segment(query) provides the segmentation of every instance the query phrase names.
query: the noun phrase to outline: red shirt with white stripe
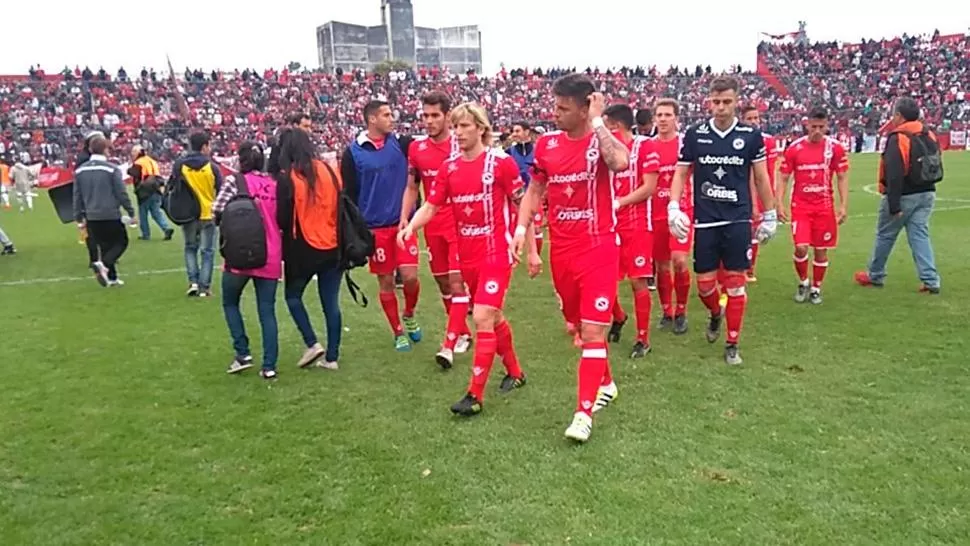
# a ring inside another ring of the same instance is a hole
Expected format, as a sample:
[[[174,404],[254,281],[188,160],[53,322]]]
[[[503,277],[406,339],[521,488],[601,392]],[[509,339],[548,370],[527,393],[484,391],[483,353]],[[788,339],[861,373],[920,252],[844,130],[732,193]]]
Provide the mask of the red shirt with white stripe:
[[[500,150],[488,149],[473,160],[468,160],[461,156],[453,157],[444,162],[438,171],[433,188],[428,194],[428,202],[438,207],[444,207],[449,202],[453,212],[454,226],[458,234],[458,249],[463,267],[475,267],[485,263],[509,265],[513,262],[510,250],[511,237],[509,229],[513,196],[521,193],[524,185],[515,160]]]
[[[626,145],[630,151],[630,167],[625,171],[611,174],[615,194],[617,198],[631,194],[643,184],[643,174],[657,173],[659,168],[659,156],[651,139],[643,136],[636,136]],[[617,232],[653,232],[653,227],[651,198],[646,201],[617,210]]]
[[[454,155],[459,153],[457,142],[453,135],[449,135],[447,139],[437,142],[427,136],[415,138],[409,149],[409,160],[411,167],[415,172],[421,183],[426,197],[429,196],[437,174],[442,163]],[[446,235],[452,233],[455,228],[455,220],[450,203],[445,202],[425,228],[425,235]]]
[[[548,219],[551,244],[561,250],[591,248],[604,244],[616,244],[615,228],[616,220],[613,209],[614,192],[609,169],[600,155],[598,137],[592,132],[578,139],[570,139],[563,131],[551,131],[540,136],[536,143],[532,178],[547,185]]]
[[[834,174],[848,172],[849,162],[845,149],[835,138],[827,137],[816,143],[811,142],[806,136],[795,141],[785,152],[781,168],[783,174],[794,174],[791,208],[806,209],[816,211],[832,211],[834,206],[832,181]]]
[[[683,138],[681,134],[676,137],[665,141],[658,136],[652,140],[654,149],[658,156],[658,182],[652,198],[653,221],[667,223],[667,209],[670,199],[672,181],[677,165]],[[688,177],[685,182],[680,202],[680,209],[689,215],[693,205],[691,174],[694,167],[690,167]]]

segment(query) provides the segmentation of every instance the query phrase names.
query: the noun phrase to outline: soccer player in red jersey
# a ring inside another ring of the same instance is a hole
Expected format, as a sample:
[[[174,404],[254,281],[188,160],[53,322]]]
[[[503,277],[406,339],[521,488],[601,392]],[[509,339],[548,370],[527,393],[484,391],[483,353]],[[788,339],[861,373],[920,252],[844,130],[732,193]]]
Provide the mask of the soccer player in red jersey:
[[[634,112],[628,105],[617,104],[609,107],[604,111],[604,121],[609,129],[617,134],[630,151],[630,166],[626,171],[611,174],[616,198],[617,232],[620,239],[620,280],[629,277],[634,296],[637,336],[630,358],[644,358],[650,351],[649,329],[652,299],[647,280],[653,273],[653,227],[650,197],[656,187],[659,159],[652,140],[644,136],[634,136],[632,129],[634,124]],[[618,342],[626,317],[618,299],[614,302],[613,321],[608,337],[609,342]]]
[[[458,236],[462,275],[474,297],[473,315],[476,328],[476,338],[472,376],[466,395],[450,408],[457,415],[469,416],[481,413],[485,387],[496,353],[502,358],[507,373],[498,390],[505,394],[525,385],[526,379],[514,350],[511,330],[502,310],[516,256],[511,253],[508,225],[511,205],[522,198],[523,184],[515,161],[503,151],[491,148],[492,129],[484,109],[477,104],[458,105],[450,115],[461,153],[442,164],[429,197],[398,237],[402,246],[413,231],[429,223],[435,215],[450,203]],[[539,261],[532,242],[530,246],[530,274],[537,274]]]
[[[459,265],[457,237],[451,203],[445,203],[424,229],[424,237],[430,257],[430,269],[439,289],[448,319],[448,325],[457,327],[455,331],[447,329],[440,351],[436,354],[436,361],[443,369],[451,369],[455,353],[466,353],[471,339],[465,320],[469,306],[469,298],[466,293]],[[442,92],[432,92],[423,97],[422,118],[426,128],[427,136],[417,138],[412,142],[409,153],[409,183],[403,196],[399,229],[403,230],[407,225],[418,200],[419,188],[423,187],[425,197],[429,195],[435,178],[442,163],[460,152],[457,141],[450,132],[448,116],[451,107],[450,98]],[[453,312],[463,320],[450,320]]]
[[[682,139],[678,132],[680,105],[675,99],[665,98],[657,101],[654,106],[657,135],[653,142],[659,157],[659,177],[652,201],[654,236],[653,254],[657,269],[655,273],[658,297],[662,308],[662,318],[659,326],[663,330],[671,329],[676,336],[686,334],[688,330],[686,312],[691,283],[691,276],[688,258],[693,238],[693,229],[689,229],[686,238],[679,239],[671,234],[668,225],[667,209],[670,198],[671,185],[678,160]],[[693,212],[692,184],[686,183],[680,201],[680,208],[692,223]],[[692,169],[687,169],[690,178]]]
[[[582,342],[582,354],[578,371],[578,398],[575,414],[564,436],[579,442],[587,441],[591,433],[593,407],[605,407],[618,392],[608,367],[607,332],[612,320],[611,308],[616,297],[619,250],[615,226],[614,195],[610,172],[624,172],[629,166],[629,149],[606,127],[602,117],[605,107],[605,99],[586,75],[572,74],[559,78],[553,85],[556,122],[560,130],[546,133],[537,140],[532,179],[521,206],[513,245],[517,256],[525,248],[527,231],[539,206],[543,190],[547,196],[550,249],[550,265],[555,289],[561,301],[563,315],[567,322],[579,325]]]
[[[781,170],[783,175],[779,189],[778,216],[783,220],[790,217],[795,249],[793,259],[799,283],[794,299],[799,303],[808,301],[814,304],[822,304],[821,287],[828,265],[828,250],[836,248],[839,227],[847,217],[848,185],[848,157],[845,149],[836,139],[826,136],[828,125],[828,115],[823,107],[815,107],[809,114],[807,124],[807,136],[795,140],[785,152]],[[789,214],[783,205],[789,181],[794,175],[794,181]],[[839,198],[839,207],[835,209],[832,182],[833,173],[837,179]],[[810,284],[808,269],[809,247],[813,248],[812,278]]]
[[[774,194],[776,184],[776,173],[779,156],[775,137],[762,131],[762,135],[767,153],[767,164],[770,186]],[[742,122],[760,130],[762,123],[760,111],[753,105],[749,105],[742,108],[741,117]],[[748,282],[757,282],[755,271],[759,247],[757,239],[753,239],[751,245],[751,266],[747,273]],[[755,232],[760,221],[760,215],[765,209],[764,204],[761,199],[757,198],[755,203],[756,209],[752,212],[755,219]],[[753,178],[751,194],[756,195]]]

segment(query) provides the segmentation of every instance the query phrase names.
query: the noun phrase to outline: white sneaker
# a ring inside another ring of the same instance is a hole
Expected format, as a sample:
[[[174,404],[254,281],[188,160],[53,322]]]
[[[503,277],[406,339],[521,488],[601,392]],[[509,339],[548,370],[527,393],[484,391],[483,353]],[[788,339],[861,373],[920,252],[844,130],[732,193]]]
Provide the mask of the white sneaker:
[[[116,280],[108,280],[108,286],[111,287],[117,287],[124,286],[125,282],[123,280],[119,279],[114,279]]]
[[[314,345],[306,349],[300,360],[298,362],[298,367],[303,368],[307,368],[313,364],[323,356],[325,352],[320,343],[315,343]]]
[[[198,296],[199,292],[199,287],[197,283],[192,283],[188,289],[185,296],[192,297]]]
[[[339,368],[338,362],[334,361],[333,362],[324,360],[317,363],[317,367],[328,370],[337,371]]]
[[[450,369],[453,365],[454,357],[454,352],[451,350],[446,348],[442,348],[435,356],[436,363],[444,370]]]
[[[455,343],[454,353],[461,354],[466,353],[469,349],[471,345],[472,339],[471,335],[467,334],[463,334],[458,337]]]
[[[618,395],[618,389],[614,380],[608,385],[600,386],[594,406],[592,410],[595,413],[609,406],[615,399]]]
[[[589,438],[591,434],[592,424],[592,418],[581,411],[574,414],[572,424],[565,430],[565,437],[584,444]]]

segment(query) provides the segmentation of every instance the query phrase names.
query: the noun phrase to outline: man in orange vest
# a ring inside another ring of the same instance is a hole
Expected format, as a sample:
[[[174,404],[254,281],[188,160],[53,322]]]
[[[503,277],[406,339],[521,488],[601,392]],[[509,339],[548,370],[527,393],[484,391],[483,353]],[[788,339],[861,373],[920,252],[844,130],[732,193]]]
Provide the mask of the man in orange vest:
[[[161,210],[163,185],[158,164],[154,159],[149,156],[142,146],[134,145],[131,152],[132,165],[128,172],[132,177],[132,183],[134,187],[139,209],[138,214],[141,240],[150,240],[151,234],[149,220],[149,214],[162,230],[166,241],[171,240],[174,232]]]
[[[905,227],[908,241],[921,283],[920,292],[934,294],[940,293],[940,277],[935,264],[935,259],[929,231],[929,220],[934,208],[935,198],[935,185],[943,179],[943,168],[941,150],[935,134],[928,130],[920,120],[920,109],[915,100],[909,97],[902,97],[896,102],[892,119],[893,128],[888,137],[880,162],[878,180],[880,192],[883,196],[879,208],[875,243],[867,269],[856,273],[855,280],[858,285],[882,287],[886,276],[887,261],[900,231]]]
[[[4,208],[10,208],[9,188],[7,187],[11,185],[10,174],[10,166],[4,161],[0,161],[0,201]]]

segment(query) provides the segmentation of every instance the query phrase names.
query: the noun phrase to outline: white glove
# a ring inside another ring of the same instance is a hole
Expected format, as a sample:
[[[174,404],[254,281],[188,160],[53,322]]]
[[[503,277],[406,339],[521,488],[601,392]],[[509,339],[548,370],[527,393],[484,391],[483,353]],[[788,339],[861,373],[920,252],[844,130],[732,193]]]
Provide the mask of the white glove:
[[[621,208],[620,205],[620,203],[618,199],[614,199],[612,202],[612,207],[614,211],[615,211]]]
[[[763,212],[761,221],[755,234],[755,236],[759,243],[762,244],[773,238],[776,234],[777,230],[777,213],[775,209],[771,209]]]
[[[679,240],[686,240],[690,233],[691,222],[690,218],[681,210],[678,201],[670,201],[667,208],[668,216],[668,224],[670,232],[673,236]]]

